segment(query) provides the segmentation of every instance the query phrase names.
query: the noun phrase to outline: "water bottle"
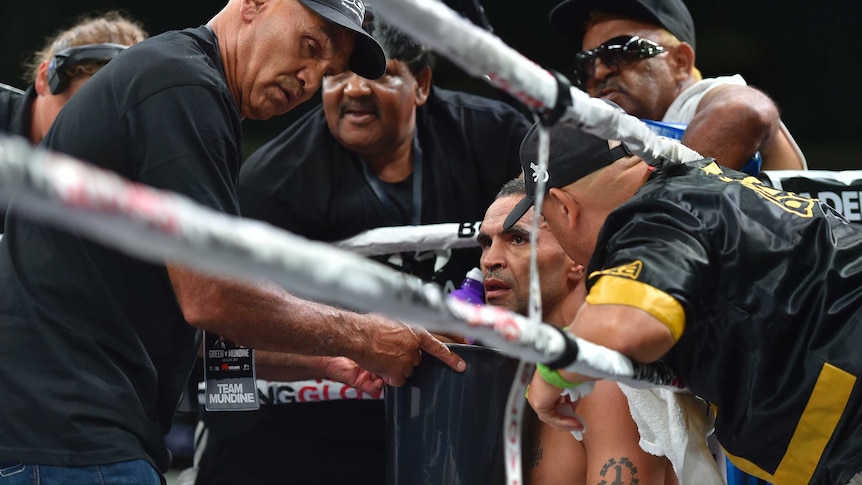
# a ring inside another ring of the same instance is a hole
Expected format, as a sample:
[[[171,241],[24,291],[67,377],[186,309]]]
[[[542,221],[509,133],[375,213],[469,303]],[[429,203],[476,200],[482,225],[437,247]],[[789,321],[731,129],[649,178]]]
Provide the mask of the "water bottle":
[[[485,299],[483,281],[483,275],[480,269],[473,267],[466,275],[459,289],[452,291],[449,295],[449,297],[458,299],[462,301],[479,305],[485,304]]]

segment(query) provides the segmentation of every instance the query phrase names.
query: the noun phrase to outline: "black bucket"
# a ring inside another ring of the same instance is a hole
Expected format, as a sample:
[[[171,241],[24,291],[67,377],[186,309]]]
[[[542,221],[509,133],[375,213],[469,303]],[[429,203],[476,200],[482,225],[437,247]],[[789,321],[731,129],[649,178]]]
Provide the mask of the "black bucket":
[[[384,393],[387,423],[386,427],[387,485],[501,485],[505,483],[503,432],[507,397],[518,367],[518,361],[492,349],[473,345],[447,344],[450,349],[466,360],[467,368],[464,373],[458,373],[433,357],[425,356],[405,385],[398,388],[387,387]]]

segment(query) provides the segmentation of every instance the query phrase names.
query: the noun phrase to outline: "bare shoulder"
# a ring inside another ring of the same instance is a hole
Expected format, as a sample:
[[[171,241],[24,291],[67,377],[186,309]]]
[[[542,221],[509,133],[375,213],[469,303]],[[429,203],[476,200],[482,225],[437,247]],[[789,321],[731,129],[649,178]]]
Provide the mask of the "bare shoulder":
[[[587,483],[598,483],[602,481],[621,483],[672,483],[676,480],[666,457],[650,455],[639,446],[640,437],[637,427],[630,413],[627,399],[616,383],[611,381],[598,381],[594,390],[582,400],[578,410],[587,427],[583,442],[587,459]]]
[[[714,106],[720,106],[745,109],[763,107],[776,107],[775,102],[763,91],[753,86],[747,85],[723,84],[714,87],[705,93],[698,106],[698,111]]]

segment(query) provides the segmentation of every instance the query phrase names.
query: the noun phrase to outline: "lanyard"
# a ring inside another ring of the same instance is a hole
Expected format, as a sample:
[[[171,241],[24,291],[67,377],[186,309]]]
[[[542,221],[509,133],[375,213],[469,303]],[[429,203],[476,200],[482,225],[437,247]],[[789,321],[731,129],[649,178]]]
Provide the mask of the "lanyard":
[[[422,152],[419,145],[418,132],[413,137],[412,157],[413,161],[412,168],[413,183],[412,194],[412,218],[411,222],[414,226],[421,224],[422,204]],[[377,197],[387,210],[397,213],[398,211],[397,207],[386,192],[381,181],[378,177],[371,173],[366,162],[360,158],[361,163],[363,170],[364,176]]]

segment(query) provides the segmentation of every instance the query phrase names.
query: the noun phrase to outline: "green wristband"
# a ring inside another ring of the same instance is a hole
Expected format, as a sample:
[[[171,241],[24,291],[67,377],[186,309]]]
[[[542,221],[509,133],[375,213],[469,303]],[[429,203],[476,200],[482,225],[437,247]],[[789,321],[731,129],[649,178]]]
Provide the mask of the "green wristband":
[[[537,368],[540,376],[548,383],[556,387],[567,389],[574,388],[580,385],[580,383],[571,382],[562,377],[558,370],[551,369],[544,364],[538,363]]]

